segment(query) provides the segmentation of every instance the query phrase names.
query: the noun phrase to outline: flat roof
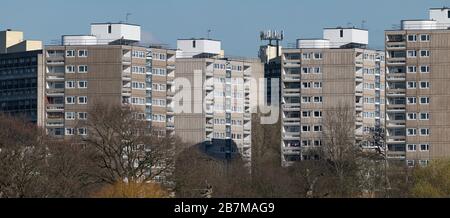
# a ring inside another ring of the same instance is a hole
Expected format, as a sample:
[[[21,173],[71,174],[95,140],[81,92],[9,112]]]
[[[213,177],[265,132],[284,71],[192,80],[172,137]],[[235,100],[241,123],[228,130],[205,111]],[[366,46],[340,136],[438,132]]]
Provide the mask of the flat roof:
[[[111,24],[109,25],[121,24],[126,25],[137,26],[141,27],[139,26],[141,25],[128,23],[118,22],[106,22],[102,23],[91,23],[91,25],[107,25]]]
[[[359,28],[355,27],[326,27],[328,28],[323,28],[324,30],[327,29],[350,29],[361,30],[368,31],[368,29]]]
[[[180,40],[203,40],[214,41],[221,42],[221,40],[212,39],[206,38],[183,38],[181,39],[177,39]]]

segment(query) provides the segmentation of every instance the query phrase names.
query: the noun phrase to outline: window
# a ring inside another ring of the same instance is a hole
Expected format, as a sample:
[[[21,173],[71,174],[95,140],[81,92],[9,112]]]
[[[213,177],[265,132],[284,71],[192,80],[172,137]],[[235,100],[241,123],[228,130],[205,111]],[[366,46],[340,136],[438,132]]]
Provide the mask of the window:
[[[322,111],[315,111],[314,113],[314,117],[319,118],[323,117],[322,116]]]
[[[72,128],[66,128],[65,131],[65,135],[66,135],[70,136],[75,134],[75,130]]]
[[[321,97],[314,97],[314,102],[317,103],[323,103],[323,97],[319,96]]]
[[[310,132],[311,131],[311,127],[309,126],[302,126],[302,132]]]
[[[302,103],[310,103],[311,101],[311,97],[302,97]]]
[[[319,74],[322,72],[320,67],[316,67],[315,69],[314,67],[314,73]]]
[[[413,160],[407,160],[407,166],[410,167],[414,167],[415,165],[415,161]]]
[[[135,89],[142,89],[140,90],[145,89],[145,83],[137,82],[132,82],[132,88]]]
[[[421,73],[429,73],[430,71],[430,67],[428,66],[421,66]]]
[[[421,50],[420,52],[420,56],[423,57],[429,57],[430,55],[430,51],[426,50]]]
[[[78,57],[87,57],[88,55],[88,51],[86,50],[78,50]]]
[[[81,65],[79,66],[78,67],[78,73],[87,73],[88,71],[88,66],[86,65]]]
[[[340,32],[340,38],[343,38],[344,36],[344,30],[341,29]]]
[[[131,103],[135,105],[145,105],[145,99],[143,98],[138,98],[135,97],[131,98]]]
[[[152,121],[159,122],[166,122],[166,116],[164,115],[157,114],[153,114],[152,117]]]
[[[322,88],[322,82],[314,82],[314,88]]]
[[[320,60],[324,57],[322,57],[322,53],[314,53],[314,59],[319,60]]]
[[[425,167],[429,165],[429,160],[419,160],[419,165],[423,167]]]
[[[420,120],[429,120],[430,118],[430,114],[428,113],[420,113]]]
[[[417,71],[417,67],[415,66],[408,66],[408,71],[406,72],[411,73],[416,73]]]
[[[430,98],[428,97],[421,97],[420,100],[420,104],[429,104],[430,102]]]
[[[309,118],[311,115],[311,111],[303,111],[302,113],[302,117],[307,118]]]
[[[193,42],[192,47],[195,48],[196,48],[196,41],[194,39],[193,41],[192,44]]]
[[[410,136],[416,136],[417,133],[417,129],[412,128],[408,128],[410,129],[407,129],[407,135]]]
[[[314,132],[322,132],[322,126],[318,125],[320,126],[314,126]]]
[[[111,34],[112,32],[112,25],[108,25],[108,33]]]
[[[423,136],[429,136],[430,134],[430,130],[427,128],[421,128],[420,131],[420,135]]]
[[[87,104],[87,97],[85,96],[81,96],[79,97],[78,98],[78,103],[81,104]]]
[[[75,97],[71,96],[67,96],[69,97],[66,97],[66,104],[75,104]]]
[[[417,55],[417,51],[413,50],[408,50],[407,53],[407,57],[416,57]]]
[[[416,151],[417,149],[417,145],[415,144],[408,144],[407,148],[408,146],[408,151]]]
[[[430,149],[430,148],[429,144],[421,144],[420,149],[422,151],[429,151]]]
[[[75,50],[67,50],[66,53],[66,57],[75,57]]]
[[[309,82],[304,82],[303,84],[302,82],[302,87],[303,89],[307,89],[311,88],[311,83]]]
[[[145,74],[145,69],[146,71],[145,67],[143,67],[133,66],[132,69],[132,73],[141,74]]]
[[[408,113],[407,115],[407,119],[410,120],[417,120],[417,114],[415,113]]]
[[[67,66],[66,67],[66,73],[75,73],[75,66],[69,65]]]
[[[87,128],[79,128],[78,131],[78,135],[85,136],[87,135]]]
[[[417,102],[417,101],[416,97],[408,97],[407,100],[407,104],[416,104]]]
[[[423,34],[421,35],[420,36],[420,40],[423,41],[430,41],[430,35],[428,34]]]
[[[76,113],[74,112],[66,112],[65,115],[65,119],[68,120],[75,120],[76,116],[75,118]]]
[[[311,73],[311,68],[304,67],[303,69],[302,67],[302,72],[305,74],[307,74]]]
[[[164,99],[153,99],[152,102],[153,106],[157,106],[164,107],[166,106],[166,100]]]
[[[421,81],[420,84],[420,88],[423,89],[429,89],[430,87],[430,83],[427,81]]]
[[[75,81],[66,81],[65,86],[67,89],[71,89],[75,88]]]
[[[407,84],[407,88],[409,89],[413,89],[417,88],[417,83],[414,81],[408,81]]]
[[[87,112],[79,112],[78,115],[78,119],[81,120],[87,120]]]
[[[167,72],[166,69],[160,68],[154,68],[153,67],[152,72],[153,75],[166,76]]]
[[[413,42],[417,41],[417,35],[408,35],[407,39],[408,39],[409,42]]]
[[[152,85],[152,90],[155,91],[165,91],[167,90],[167,86],[164,84],[159,84],[155,83],[153,84]]]
[[[88,85],[88,82],[86,81],[79,81],[78,84],[78,88],[82,89],[86,89]]]
[[[302,58],[303,60],[307,60],[311,59],[311,53],[302,53]]]

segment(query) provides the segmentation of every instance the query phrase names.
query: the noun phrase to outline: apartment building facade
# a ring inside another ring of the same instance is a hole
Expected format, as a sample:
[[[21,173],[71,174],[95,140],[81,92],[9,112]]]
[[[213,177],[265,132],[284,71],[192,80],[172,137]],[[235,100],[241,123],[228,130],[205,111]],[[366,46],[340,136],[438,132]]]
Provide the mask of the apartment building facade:
[[[255,100],[250,93],[252,89],[251,78],[258,79],[263,77],[263,65],[259,60],[243,58],[224,58],[220,41],[205,39],[184,39],[178,41],[178,51],[176,64],[177,72],[176,79],[184,79],[192,85],[188,91],[184,89],[180,92],[191,93],[193,98],[189,101],[183,101],[183,105],[189,105],[188,112],[177,113],[175,121],[176,135],[190,145],[203,145],[209,153],[221,158],[231,158],[238,154],[249,164],[251,160],[252,132],[252,105],[256,105]]]
[[[0,31],[0,112],[14,116],[19,116],[29,121],[36,123],[38,119],[38,112],[37,114],[38,105],[42,104],[42,93],[40,88],[44,84],[37,78],[42,78],[43,69],[42,42],[31,40],[24,40],[24,36],[23,32],[10,30]]]
[[[149,127],[156,129],[162,133],[173,133],[174,129],[173,117],[170,113],[171,100],[173,96],[172,88],[175,71],[175,51],[161,48],[152,48],[139,45],[140,37],[140,26],[120,23],[102,23],[91,25],[91,35],[77,35],[63,36],[62,45],[47,46],[44,52],[44,66],[45,96],[38,124],[44,127],[49,135],[56,137],[70,137],[75,135],[84,136],[89,135],[86,123],[89,118],[89,111],[97,104],[117,105],[130,106],[138,111],[137,118],[149,122]]]
[[[427,165],[430,160],[448,157],[450,153],[449,139],[450,131],[449,107],[448,102],[450,92],[447,87],[450,81],[450,76],[448,72],[450,67],[450,10],[446,8],[433,8],[429,10],[430,18],[426,20],[403,20],[399,30],[389,30],[385,32],[386,38],[387,83],[386,140],[388,145],[389,159],[405,161],[408,166]]]
[[[296,48],[283,48],[282,53],[282,70],[281,74],[282,86],[281,106],[282,110],[281,149],[283,166],[288,166],[297,161],[316,159],[320,157],[312,155],[309,150],[323,146],[324,140],[325,123],[328,116],[333,116],[333,111],[340,107],[350,110],[354,115],[353,123],[355,144],[367,149],[374,149],[375,146],[371,136],[382,128],[384,124],[384,52],[368,49],[368,34],[367,30],[351,28],[332,28],[324,30],[324,39],[298,39]]]

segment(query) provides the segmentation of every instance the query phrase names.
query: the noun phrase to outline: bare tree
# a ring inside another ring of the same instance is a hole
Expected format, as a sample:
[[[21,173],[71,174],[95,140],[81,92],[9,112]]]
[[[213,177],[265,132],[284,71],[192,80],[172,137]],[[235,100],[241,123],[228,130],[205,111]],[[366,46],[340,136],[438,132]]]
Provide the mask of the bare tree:
[[[119,106],[98,104],[92,108],[89,114],[89,121],[87,122],[88,132],[88,136],[83,139],[87,146],[94,150],[94,156],[96,164],[101,170],[98,176],[100,180],[110,184],[114,184],[119,181],[144,182],[155,180],[159,177],[164,177],[169,176],[174,164],[173,158],[177,141],[172,135],[164,134],[164,131],[151,129],[147,121],[138,119],[137,111],[132,108],[126,108]]]
[[[354,108],[346,104],[338,104],[337,106],[325,112],[323,127],[323,144],[321,148],[322,157],[328,164],[337,180],[337,187],[336,194],[339,196],[352,196],[357,180],[358,163],[361,152],[360,146],[356,144],[355,131],[355,115]]]
[[[42,171],[45,165],[46,149],[42,141],[42,136],[38,129],[32,124],[26,123],[21,119],[8,117],[4,115],[0,115],[0,147],[0,197],[7,198],[39,197],[45,195],[44,182]]]

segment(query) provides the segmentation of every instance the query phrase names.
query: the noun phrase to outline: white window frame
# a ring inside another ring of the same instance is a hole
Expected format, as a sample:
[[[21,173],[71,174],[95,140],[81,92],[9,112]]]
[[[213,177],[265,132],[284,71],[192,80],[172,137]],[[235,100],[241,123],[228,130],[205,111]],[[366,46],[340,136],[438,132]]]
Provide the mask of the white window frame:
[[[430,73],[430,67],[427,65],[424,65],[420,66],[420,73]],[[426,71],[423,71],[423,69],[425,66]]]
[[[417,98],[415,97],[407,97],[406,101],[407,99],[407,105],[413,105],[417,104]],[[410,101],[410,99],[414,99],[413,103],[410,103],[409,99]]]
[[[65,104],[72,105],[76,104],[76,97],[74,96],[66,96],[65,99]],[[71,103],[70,101],[69,103],[68,99],[72,99]]]
[[[68,89],[75,89],[76,87],[76,81],[66,81],[65,84],[65,88]],[[72,86],[70,86],[71,83]]]
[[[417,73],[417,66],[407,66],[407,73]],[[414,71],[410,71],[410,69],[414,69]]]
[[[76,113],[74,112],[65,112],[65,120],[75,120],[76,118]]]
[[[409,128],[405,131],[407,132],[407,136],[417,136],[417,129],[413,128]],[[412,133],[410,133],[410,130],[412,130]]]
[[[80,96],[76,99],[78,100],[78,104],[79,104],[83,105],[88,104],[88,97],[86,96]],[[81,101],[81,99],[84,99],[84,101]]]
[[[419,53],[420,53],[420,57],[430,57],[431,52],[428,50],[420,50]],[[422,55],[422,52],[425,52],[425,55]]]
[[[424,105],[429,105],[431,100],[430,99],[429,97],[420,97],[420,99],[419,104]],[[423,98],[424,99],[427,99],[426,103],[422,103]]]
[[[84,49],[80,49],[82,50],[78,50],[78,57],[82,57],[83,58],[88,57],[88,50]]]
[[[78,68],[78,73],[83,74],[89,73],[88,72],[88,66],[86,65],[79,65]]]
[[[430,120],[430,113],[426,112],[421,112],[419,115],[419,119],[423,121],[427,121]],[[424,119],[423,120],[422,115],[425,115],[426,118]]]
[[[410,58],[416,58],[417,56],[417,51],[415,50],[408,50],[407,53],[407,57]]]
[[[79,80],[77,84],[78,84],[78,88],[81,89],[87,89],[88,87],[88,81],[84,80]],[[84,86],[80,85],[83,84],[84,84]]]
[[[87,120],[87,117],[88,113],[86,112],[78,112],[77,114],[77,118],[80,120]],[[80,116],[81,113],[82,115],[83,113],[84,117]]]
[[[407,113],[407,120],[414,121],[412,120],[417,120],[417,113]],[[413,118],[412,119],[410,115],[412,115]]]
[[[65,57],[75,57],[76,55],[76,54],[75,50],[71,50],[73,49],[69,50],[66,50],[65,55]],[[70,54],[72,55],[69,55]]]
[[[75,135],[75,129],[73,128],[65,128],[65,135],[67,136],[71,136]]]
[[[420,151],[422,152],[426,152],[430,151],[430,144],[420,144]],[[423,147],[421,146],[426,146],[426,149],[425,150],[421,148]]]
[[[407,144],[407,151],[410,152],[416,152],[417,150],[417,144]],[[411,148],[412,146],[412,150]]]
[[[428,81],[421,81],[419,82],[420,86],[420,89],[429,89],[430,87],[430,82]],[[425,83],[426,85],[424,88],[422,85],[422,83]]]
[[[65,73],[75,73],[76,71],[76,67],[73,65],[66,65],[65,69]]]
[[[430,129],[428,128],[420,128],[420,132],[419,130],[420,136],[430,136]],[[425,133],[421,132],[424,131],[425,131]]]

